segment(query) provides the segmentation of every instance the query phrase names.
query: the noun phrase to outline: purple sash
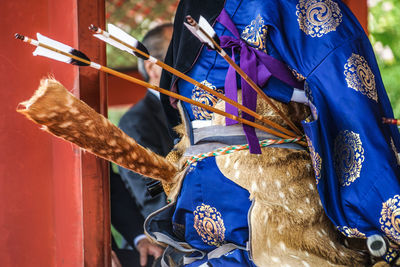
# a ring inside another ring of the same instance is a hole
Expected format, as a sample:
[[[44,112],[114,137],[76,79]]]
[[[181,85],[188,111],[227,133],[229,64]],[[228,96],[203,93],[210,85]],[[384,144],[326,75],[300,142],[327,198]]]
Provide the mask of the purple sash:
[[[267,82],[271,76],[275,77],[289,85],[296,88],[303,88],[303,83],[297,81],[289,70],[287,65],[259,50],[248,45],[245,41],[241,39],[238,31],[225,9],[222,9],[217,21],[227,28],[234,36],[220,36],[221,48],[231,48],[232,54],[232,59],[235,60],[235,50],[240,50],[240,65],[243,70],[258,86],[263,87]],[[254,111],[256,110],[257,96],[257,92],[241,77],[242,98],[244,106]],[[231,99],[237,102],[237,91],[236,74],[233,67],[229,66],[225,81],[225,95]],[[261,149],[254,128],[250,126],[243,124],[243,128],[249,145],[250,153],[255,154],[261,154]],[[238,116],[238,111],[236,107],[226,103],[226,112]],[[254,117],[242,111],[242,116],[245,120],[254,121]],[[231,125],[237,123],[235,120],[226,118],[226,125]]]

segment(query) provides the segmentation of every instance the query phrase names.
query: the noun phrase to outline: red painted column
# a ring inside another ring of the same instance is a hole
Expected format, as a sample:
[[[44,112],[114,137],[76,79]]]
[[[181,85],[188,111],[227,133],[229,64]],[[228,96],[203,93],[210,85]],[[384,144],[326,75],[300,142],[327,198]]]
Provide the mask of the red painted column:
[[[108,175],[106,163],[88,154],[84,154],[76,147],[41,131],[38,126],[27,120],[15,111],[19,102],[29,99],[38,86],[41,78],[51,74],[74,94],[80,96],[98,111],[104,113],[106,109],[105,78],[96,71],[86,70],[45,58],[32,56],[33,47],[13,38],[15,32],[32,37],[38,32],[64,43],[79,48],[99,63],[104,63],[105,59],[104,47],[90,37],[84,18],[90,18],[90,23],[104,24],[104,0],[38,0],[34,1],[0,1],[0,24],[3,28],[0,32],[0,148],[0,267],[27,266],[49,267],[58,266],[110,266],[109,248],[110,248],[109,226]]]
[[[368,33],[368,9],[367,0],[345,0],[342,2],[346,3],[355,15],[366,32]]]
[[[41,131],[38,126],[27,120],[15,111],[18,103],[29,98],[38,86],[41,78],[52,74],[68,88],[73,90],[78,73],[77,69],[68,65],[32,55],[34,48],[13,38],[15,31],[33,37],[38,32],[72,45],[77,42],[76,1],[58,1],[38,0],[36,1],[1,1],[0,8],[1,41],[0,46],[0,97],[1,101],[0,110],[0,213],[0,266],[83,266],[83,246],[81,181],[78,170],[80,165],[76,148]]]
[[[85,266],[110,266],[111,251],[110,218],[109,175],[108,162],[96,157],[89,153],[83,153],[81,161],[82,165],[81,173],[82,177],[83,208],[84,230],[84,260]],[[87,0],[85,1],[77,0],[78,36],[78,40],[79,49],[87,55],[94,62],[106,65],[106,57],[105,44],[92,36],[92,32],[88,30],[89,25],[93,24],[105,28],[105,0]],[[107,114],[107,98],[106,75],[94,69],[85,67],[81,67],[79,71],[79,77],[80,99],[84,101],[98,112],[104,115]]]

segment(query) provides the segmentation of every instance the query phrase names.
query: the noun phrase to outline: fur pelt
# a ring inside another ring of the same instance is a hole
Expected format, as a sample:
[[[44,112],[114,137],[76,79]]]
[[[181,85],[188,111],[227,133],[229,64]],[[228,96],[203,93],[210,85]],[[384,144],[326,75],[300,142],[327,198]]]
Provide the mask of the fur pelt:
[[[43,79],[34,95],[29,100],[20,103],[24,108],[16,110],[36,123],[42,125],[42,129],[56,136],[73,143],[86,150],[96,155],[133,171],[152,178],[170,182],[176,173],[176,167],[164,158],[141,146],[103,116],[95,111],[90,107],[66,90],[64,86],[54,79]]]

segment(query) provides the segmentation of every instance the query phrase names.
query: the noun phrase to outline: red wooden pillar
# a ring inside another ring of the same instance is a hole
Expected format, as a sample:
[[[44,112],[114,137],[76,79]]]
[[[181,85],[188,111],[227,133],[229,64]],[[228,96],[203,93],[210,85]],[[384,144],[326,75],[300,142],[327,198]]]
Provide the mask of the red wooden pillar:
[[[366,32],[368,33],[368,10],[367,1],[365,0],[343,0],[344,3],[346,3],[355,15]]]
[[[110,266],[111,244],[110,237],[110,209],[109,186],[109,171],[107,162],[89,153],[83,153],[81,158],[82,170],[83,213],[84,227],[84,258],[85,266]],[[88,28],[90,24],[98,25],[102,28],[105,28],[105,0],[87,0],[85,1],[77,0],[78,5],[77,9],[79,50],[84,51],[91,60],[104,65],[106,64],[105,51],[105,44],[94,38]],[[106,76],[105,74],[91,68],[80,68],[79,79],[80,98],[100,113],[107,114],[107,97]]]
[[[109,205],[108,171],[106,163],[89,154],[82,153],[78,148],[41,131],[38,126],[27,120],[15,111],[19,102],[27,100],[38,86],[41,78],[51,74],[67,88],[101,113],[105,113],[106,109],[105,77],[94,70],[76,67],[41,57],[32,57],[34,48],[13,38],[15,32],[32,37],[38,32],[52,38],[80,49],[95,61],[105,64],[105,54],[104,45],[93,39],[87,28],[90,23],[104,26],[104,0],[37,0],[35,1],[0,1],[0,24],[2,28],[0,32],[0,151],[0,267],[27,266],[49,267],[58,266],[110,266]]]

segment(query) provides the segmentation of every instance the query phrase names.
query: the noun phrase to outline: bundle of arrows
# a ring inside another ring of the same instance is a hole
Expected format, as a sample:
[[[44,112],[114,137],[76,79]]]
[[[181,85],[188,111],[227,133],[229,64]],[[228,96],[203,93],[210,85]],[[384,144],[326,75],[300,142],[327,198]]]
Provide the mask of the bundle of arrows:
[[[38,33],[37,40],[18,34],[15,35],[16,38],[28,43],[37,47],[33,54],[47,57],[52,59],[79,66],[89,66],[96,69],[113,75],[148,88],[151,88],[169,96],[202,108],[239,122],[264,131],[279,137],[287,139],[300,137],[289,130],[265,118],[248,108],[240,104],[204,85],[184,74],[149,55],[145,46],[134,38],[117,27],[109,23],[108,27],[110,32],[104,31],[98,27],[92,25],[88,28],[95,32],[94,36],[118,48],[145,60],[149,60],[160,66],[164,69],[214,95],[268,125],[269,127],[264,126],[249,120],[231,114],[180,95],[114,70],[91,61],[85,54],[69,46],[53,40]],[[249,83],[252,84],[268,98],[250,79]],[[289,125],[293,124],[282,114],[282,118],[287,121]],[[301,140],[296,142],[306,147],[305,142]],[[236,68],[245,75],[236,64],[233,62]]]

